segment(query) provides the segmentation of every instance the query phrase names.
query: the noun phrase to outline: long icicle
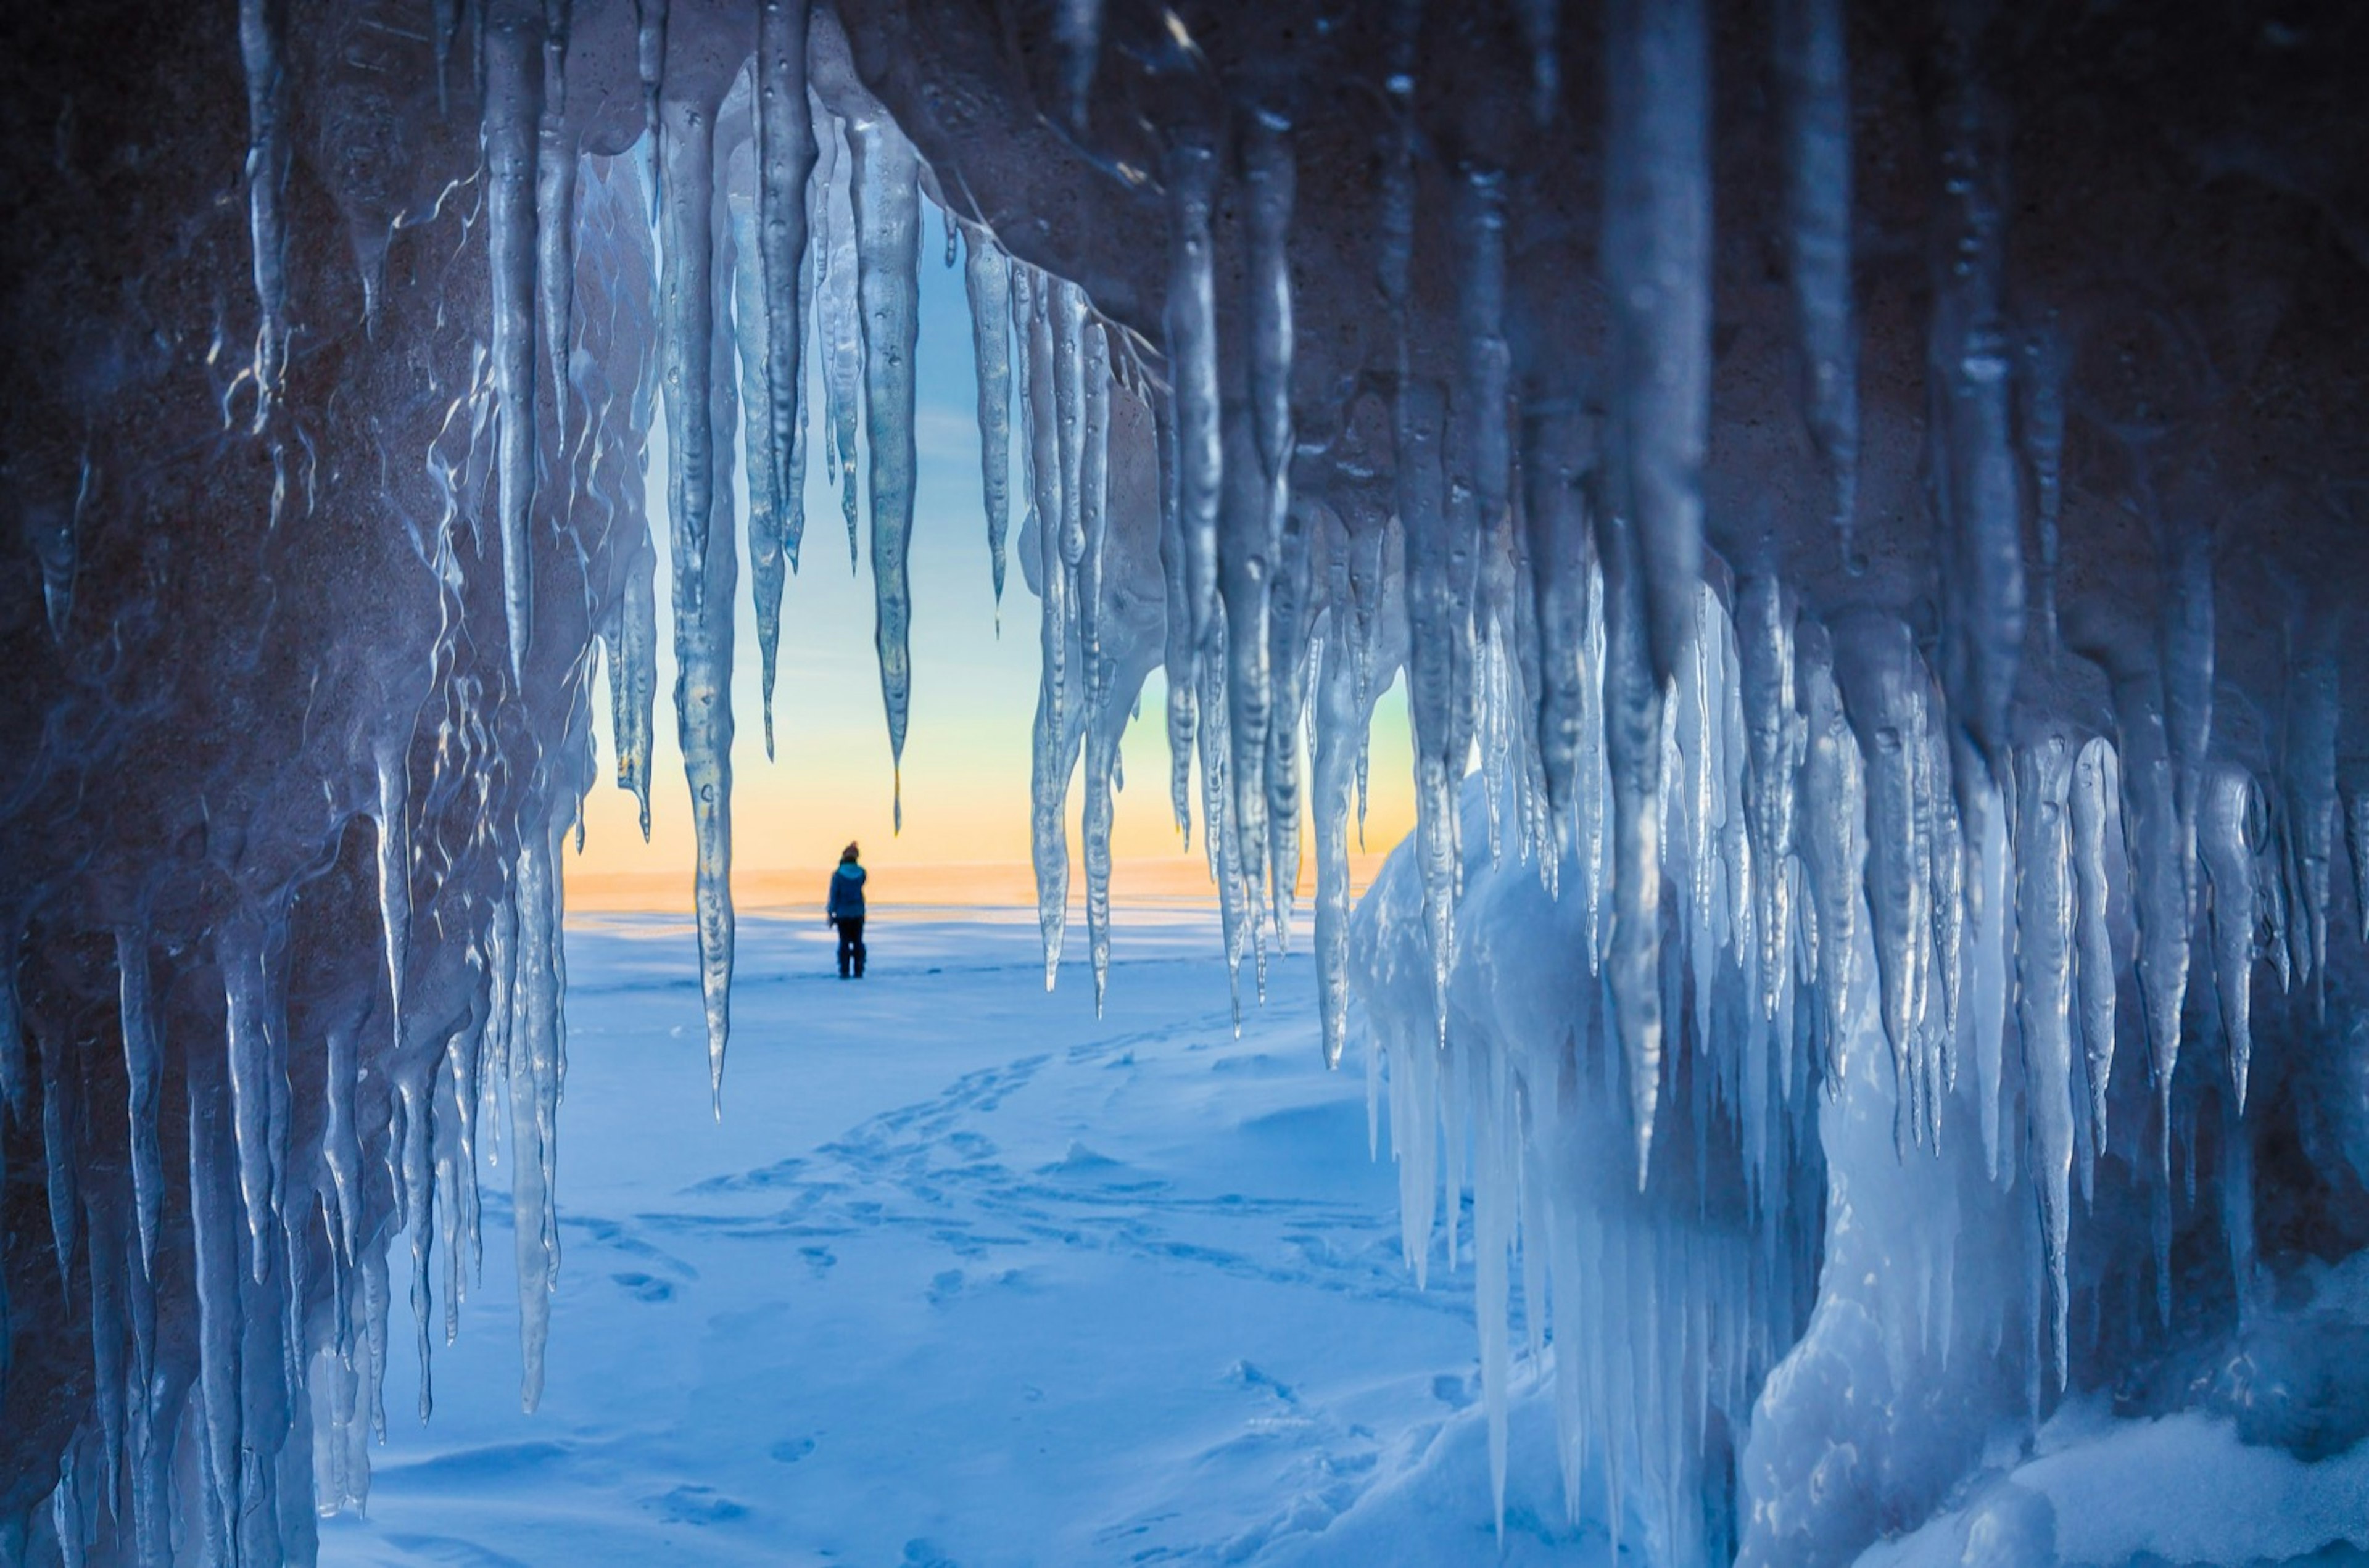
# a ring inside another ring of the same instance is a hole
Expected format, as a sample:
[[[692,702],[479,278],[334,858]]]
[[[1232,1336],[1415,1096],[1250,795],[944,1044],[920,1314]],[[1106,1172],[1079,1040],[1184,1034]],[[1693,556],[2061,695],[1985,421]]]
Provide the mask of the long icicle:
[[[532,625],[532,518],[537,468],[536,371],[538,145],[543,117],[544,18],[540,0],[488,0],[483,140],[487,176],[488,250],[493,326],[491,353],[498,420],[498,501],[510,670],[521,681]]]
[[[908,562],[913,519],[916,459],[913,427],[916,394],[914,361],[918,338],[920,214],[917,153],[903,134],[887,118],[856,120],[850,127],[853,170],[856,252],[870,456],[871,548],[876,600],[876,646],[892,757],[892,820],[901,831],[901,758],[908,725],[911,672],[910,644],[911,608]]]
[[[784,568],[795,548],[788,518],[803,515],[796,456],[802,425],[804,301],[801,294],[808,246],[807,186],[818,157],[806,77],[809,0],[764,0],[760,10],[757,63],[759,166],[758,239],[762,278],[762,332],[765,443],[750,451],[751,565],[761,655],[764,730],[768,758],[773,751],[772,702]],[[769,505],[761,513],[755,503],[761,473]],[[739,327],[745,355],[752,323]],[[758,550],[761,531],[770,549]]]

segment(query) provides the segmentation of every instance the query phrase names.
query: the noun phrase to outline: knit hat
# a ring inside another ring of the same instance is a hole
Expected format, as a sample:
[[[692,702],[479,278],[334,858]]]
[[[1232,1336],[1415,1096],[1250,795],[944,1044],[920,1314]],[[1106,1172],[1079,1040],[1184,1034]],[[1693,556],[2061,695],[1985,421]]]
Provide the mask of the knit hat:
[[[856,842],[851,841],[843,850],[841,857],[842,862],[855,862],[859,855],[859,850]]]

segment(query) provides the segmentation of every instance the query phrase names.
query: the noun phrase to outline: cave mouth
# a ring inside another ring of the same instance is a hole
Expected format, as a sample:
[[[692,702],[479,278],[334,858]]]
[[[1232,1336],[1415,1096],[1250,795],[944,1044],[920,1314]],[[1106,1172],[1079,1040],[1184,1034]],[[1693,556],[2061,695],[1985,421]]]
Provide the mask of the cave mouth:
[[[509,1189],[526,1406],[542,1397],[562,1257],[566,1045],[601,994],[570,981],[570,856],[671,848],[711,1127],[752,993],[738,878],[944,832],[1028,876],[1047,1007],[1127,1007],[1111,904],[1127,843],[1170,835],[1216,889],[1214,949],[1249,1045],[1299,1028],[1310,1067],[1361,1039],[1390,1109],[1403,1265],[1422,1288],[1467,1237],[1477,1366],[1390,1510],[1231,1538],[1270,1562],[1407,1539],[1430,1499],[1547,1558],[1624,1548],[1658,1562],[2283,1561],[2368,1551],[2360,1273],[2369,1239],[2369,782],[2363,535],[2369,20],[2345,6],[2026,8],[1969,0],[1516,0],[1482,6],[767,0],[101,0],[0,18],[6,278],[0,791],[0,1562],[286,1562],[323,1553],[319,1512],[359,1504],[400,1288],[429,1333],[490,1196]],[[1235,1109],[1297,1148],[1338,1133],[1338,1077],[1241,1069]],[[941,519],[966,461],[968,590],[933,597]],[[730,1526],[738,1494],[690,1478],[649,1511],[685,1530]],[[1380,777],[1408,802],[1360,876],[1353,823]],[[1033,1173],[1060,1190],[1128,1153],[1081,1138]],[[1319,1420],[1246,1358],[1263,1433]],[[1253,1004],[1299,931],[1307,1000],[1265,1015]],[[851,624],[806,591],[834,569],[841,521],[857,574]],[[1010,856],[959,817],[1010,784]],[[864,773],[864,807],[766,791]],[[959,282],[971,353],[921,327]],[[609,1285],[661,1297],[664,1272],[619,1266]]]

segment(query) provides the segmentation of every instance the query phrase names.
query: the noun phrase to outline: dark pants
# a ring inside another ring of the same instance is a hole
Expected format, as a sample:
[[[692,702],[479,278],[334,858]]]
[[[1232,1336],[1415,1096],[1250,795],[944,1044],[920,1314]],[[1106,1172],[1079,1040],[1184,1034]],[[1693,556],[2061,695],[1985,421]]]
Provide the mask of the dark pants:
[[[866,951],[863,937],[864,920],[863,916],[834,917],[833,921],[838,933],[837,960],[839,975],[842,978],[850,977],[851,971],[856,979],[864,976]]]

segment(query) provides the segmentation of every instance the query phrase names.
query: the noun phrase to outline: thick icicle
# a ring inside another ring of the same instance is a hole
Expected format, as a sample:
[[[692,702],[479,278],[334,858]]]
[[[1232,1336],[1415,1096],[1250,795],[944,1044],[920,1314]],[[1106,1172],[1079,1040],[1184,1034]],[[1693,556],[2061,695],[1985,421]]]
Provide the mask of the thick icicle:
[[[1823,1002],[1824,1082],[1829,1095],[1839,1093],[1845,1076],[1844,1047],[1848,1040],[1861,979],[1858,968],[1858,919],[1867,852],[1862,829],[1866,801],[1862,757],[1834,677],[1830,639],[1823,625],[1804,620],[1796,640],[1796,670],[1806,723],[1802,783],[1803,858],[1810,889],[1809,930],[1816,979],[1814,990]]]
[[[2021,795],[2018,816],[2017,977],[2031,1168],[2034,1173],[2044,1261],[2048,1276],[2051,1361],[2057,1391],[2065,1389],[2068,1368],[2068,1276],[2069,1191],[2074,1149],[2072,1043],[2075,899],[2068,817],[2073,753],[2067,738],[2051,733],[2021,755]]]
[[[1047,991],[1055,987],[1064,938],[1068,896],[1069,861],[1064,808],[1081,730],[1064,673],[1073,616],[1070,597],[1071,581],[1060,559],[1055,515],[1040,506],[1036,530],[1040,604],[1040,685],[1032,737],[1031,842]],[[1036,401],[1036,439],[1040,453],[1052,443],[1046,416],[1051,396],[1047,375],[1033,375],[1031,392]],[[1036,474],[1040,495],[1052,481],[1041,459]],[[1034,319],[1041,347],[1045,325],[1041,313]]]
[[[1291,401],[1293,314],[1288,239],[1296,199],[1297,170],[1290,123],[1272,109],[1260,109],[1247,115],[1242,134],[1242,166],[1246,234],[1247,307],[1250,344],[1248,372],[1258,457],[1270,488],[1270,525],[1278,528],[1288,503],[1288,484],[1293,444]]]
[[[1077,566],[1079,578],[1080,645],[1084,666],[1086,700],[1090,711],[1098,715],[1104,704],[1107,674],[1102,640],[1102,617],[1104,612],[1112,379],[1108,336],[1100,321],[1088,319],[1082,331],[1081,440],[1077,510],[1082,532],[1082,549]]]
[[[800,282],[808,240],[807,191],[818,155],[806,77],[809,0],[764,0],[760,8],[757,60],[760,244],[763,284],[763,326],[768,451],[750,452],[749,464],[768,468],[771,492],[779,507],[796,504],[787,486],[801,418],[804,380]]]
[[[740,373],[745,482],[749,506],[746,534],[754,617],[760,652],[761,704],[766,756],[775,756],[772,706],[778,655],[780,610],[789,567],[784,539],[784,497],[774,487],[779,472],[772,460],[767,280],[761,268],[761,214],[736,197],[727,205],[735,256],[731,292],[732,338]]]
[[[666,387],[671,439],[672,600],[677,670],[675,705],[697,852],[693,898],[712,1091],[719,1116],[721,1076],[728,1036],[735,921],[730,890],[731,831],[732,667],[738,556],[727,528],[713,549],[705,536],[718,512],[729,514],[731,442],[715,443],[714,429],[731,430],[739,416],[727,327],[714,310],[717,288],[730,286],[731,247],[714,245],[713,102],[670,94],[662,108],[671,235],[667,257]]]
[[[760,648],[764,733],[768,757],[773,754],[772,704],[784,566],[793,565],[803,523],[803,469],[797,461],[803,427],[804,374],[803,338],[808,229],[807,187],[818,155],[805,73],[809,0],[765,0],[761,7],[757,63],[759,171],[757,243],[761,303],[756,313],[741,312],[737,332],[744,360],[762,351],[761,399],[750,397],[749,430],[748,468],[751,575]]]
[[[2241,766],[2218,761],[2205,773],[2200,807],[2200,853],[2210,887],[2211,937],[2214,977],[2237,1111],[2242,1115],[2246,1100],[2251,1048],[2250,980],[2259,913],[2256,854],[2262,808],[2252,775]]]
[[[995,598],[1000,607],[1006,573],[1006,538],[1009,527],[1012,373],[1010,340],[1010,265],[985,228],[965,220],[960,223],[965,256],[965,281],[970,310],[978,389],[978,417],[981,446],[982,490]]]
[[[1608,979],[1616,1027],[1625,1065],[1640,1191],[1646,1183],[1663,1071],[1664,999],[1660,970],[1665,686],[1652,666],[1644,553],[1634,520],[1608,511],[1597,518],[1597,542],[1606,582],[1605,732],[1613,807],[1613,915]]]
[[[1229,768],[1238,853],[1256,923],[1267,853],[1267,808],[1265,774],[1273,692],[1269,649],[1270,593],[1277,546],[1270,515],[1272,491],[1264,475],[1256,445],[1254,414],[1239,404],[1226,410],[1222,505],[1220,509],[1219,583],[1227,630],[1222,647],[1227,685]]]
[[[851,125],[857,261],[870,456],[871,549],[876,597],[876,644],[894,771],[893,820],[901,830],[901,761],[910,710],[911,606],[907,561],[912,530],[916,463],[913,426],[916,392],[914,363],[919,321],[920,202],[917,154],[903,134],[885,117],[857,120]]]
[[[1425,916],[1432,950],[1436,1022],[1445,1042],[1448,979],[1453,966],[1455,891],[1459,868],[1458,799],[1466,757],[1456,749],[1455,707],[1469,697],[1470,681],[1459,667],[1458,649],[1470,647],[1469,606],[1459,588],[1458,554],[1471,549],[1446,511],[1442,454],[1445,401],[1436,385],[1415,381],[1399,389],[1396,432],[1398,509],[1406,533],[1407,557],[1403,581],[1410,636],[1407,689],[1415,754],[1416,853],[1424,891]]]
[[[715,324],[714,143],[716,104],[704,94],[669,94],[661,107],[660,143],[668,219],[663,254],[663,383],[667,394],[677,599],[696,613],[704,604],[715,493],[716,425],[709,399],[702,394],[713,382]]]
[[[152,1006],[148,946],[143,933],[127,926],[117,933],[121,1026],[126,1061],[132,1177],[143,1270],[153,1276],[163,1201],[163,1172],[158,1101],[164,1070],[162,1047]]]
[[[1218,530],[1226,458],[1220,412],[1211,212],[1215,201],[1218,167],[1213,150],[1204,143],[1186,140],[1172,146],[1165,160],[1171,229],[1164,330],[1172,379],[1179,523],[1194,650],[1197,654],[1211,647],[1210,628],[1218,600]]]
[[[497,475],[506,621],[512,678],[521,680],[532,625],[532,518],[537,468],[536,366],[538,141],[543,116],[544,19],[541,0],[488,0],[483,141],[487,179],[488,254],[492,317],[491,362],[497,406]]]
[[[1693,635],[1702,546],[1702,475],[1710,415],[1711,245],[1709,43],[1704,0],[1610,0],[1605,15],[1606,122],[1603,228],[1600,243],[1610,316],[1610,507],[1631,529],[1646,612],[1652,668],[1656,683],[1670,680]]]
[[[1846,6],[1841,0],[1780,0],[1775,8],[1774,72],[1782,125],[1785,168],[1785,232],[1794,328],[1802,377],[1802,408],[1806,428],[1829,484],[1828,509],[1847,564],[1852,561],[1859,443],[1858,332],[1853,291],[1851,237],[1853,203],[1851,112]]]
[[[411,848],[409,823],[408,734],[399,738],[390,737],[375,749],[377,811],[375,822],[377,888],[383,950],[395,1036],[400,1040],[404,1013],[406,971],[408,966],[412,915]]]
[[[2120,763],[2111,740],[2095,736],[2083,745],[2075,762],[2070,801],[2078,898],[2077,933],[2078,1005],[2090,1098],[2090,1134],[2094,1149],[2101,1154],[2106,1148],[2108,1092],[2115,1047],[2116,969],[2108,920],[2110,894],[2106,837],[2120,793]]]
[[[2174,780],[2183,840],[2192,842],[2213,727],[2215,670],[2214,620],[2214,576],[2212,532],[2192,512],[2183,510],[2163,521],[2162,555],[2166,592],[2160,611],[2160,638],[2167,736],[2174,765]]]
[[[1999,106],[1979,73],[1974,19],[1953,15],[1940,28],[1940,92],[1936,108],[1940,189],[1932,208],[1934,289],[1928,347],[1928,441],[1942,545],[1945,606],[1940,673],[1951,710],[1996,772],[2005,764],[2008,716],[2024,635],[2025,605],[2018,478],[2011,429],[2011,349],[2003,315],[2006,206],[2000,188],[2008,164]]]

